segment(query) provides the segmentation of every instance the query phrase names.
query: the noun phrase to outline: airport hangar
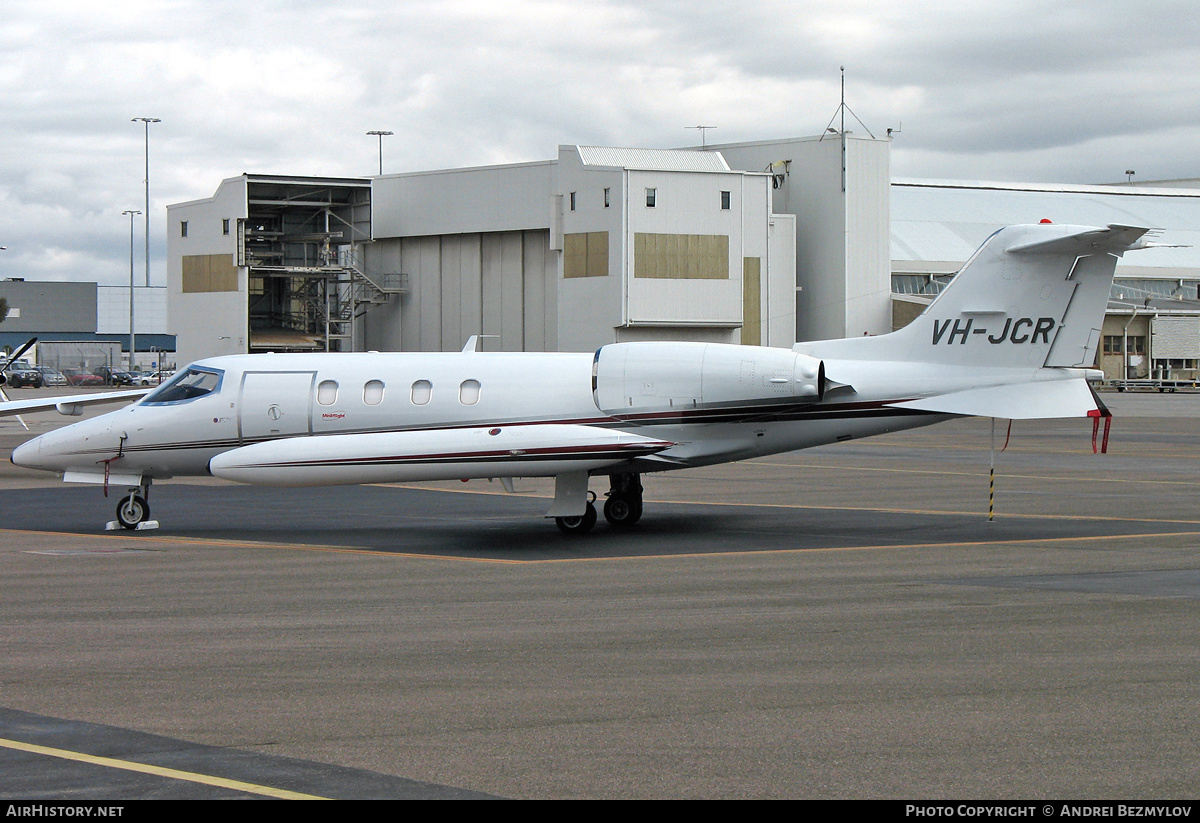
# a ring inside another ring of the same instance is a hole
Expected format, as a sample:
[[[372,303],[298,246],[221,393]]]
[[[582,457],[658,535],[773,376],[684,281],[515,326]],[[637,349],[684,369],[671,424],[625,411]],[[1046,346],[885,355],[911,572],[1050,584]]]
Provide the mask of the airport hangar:
[[[99,366],[120,367],[125,363],[129,347],[129,287],[106,285],[84,281],[34,281],[19,277],[0,278],[0,295],[7,303],[7,313],[0,327],[0,348],[9,353],[18,349],[34,336],[39,342],[26,358],[58,370],[72,367],[90,371]],[[144,365],[174,365],[175,337],[166,332],[166,288],[138,286],[135,290],[137,363]]]
[[[272,351],[456,351],[474,334],[483,350],[586,351],[613,341],[675,339],[782,346],[805,340],[884,333],[912,321],[992,231],[1012,223],[1134,224],[1164,229],[1160,242],[1190,246],[1140,251],[1119,262],[1097,360],[1110,380],[1162,374],[1196,380],[1200,338],[1200,180],[1094,186],[890,179],[890,141],[850,133],[671,150],[563,145],[555,160],[349,178],[242,174],[222,181],[213,197],[168,206],[168,312],[181,363],[214,355]]]

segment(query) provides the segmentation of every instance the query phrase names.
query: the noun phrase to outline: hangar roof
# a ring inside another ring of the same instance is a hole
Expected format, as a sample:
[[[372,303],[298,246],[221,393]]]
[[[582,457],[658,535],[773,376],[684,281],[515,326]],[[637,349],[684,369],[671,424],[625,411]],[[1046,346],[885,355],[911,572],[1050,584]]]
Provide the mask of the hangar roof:
[[[955,271],[993,231],[1007,225],[1037,222],[1045,217],[1059,223],[1102,226],[1113,223],[1163,229],[1156,242],[1191,247],[1149,249],[1129,255],[1118,266],[1118,276],[1196,277],[1200,272],[1200,189],[1000,183],[993,182],[895,179],[891,186],[891,255],[894,271]]]

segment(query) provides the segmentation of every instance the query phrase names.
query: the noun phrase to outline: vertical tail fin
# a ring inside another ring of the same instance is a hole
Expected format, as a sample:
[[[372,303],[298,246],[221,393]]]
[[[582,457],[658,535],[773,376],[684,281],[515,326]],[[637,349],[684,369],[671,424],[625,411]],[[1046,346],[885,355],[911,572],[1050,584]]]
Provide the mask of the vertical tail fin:
[[[1041,224],[1006,227],[991,235],[962,268],[951,283],[911,325],[881,337],[798,345],[796,349],[820,357],[869,357],[884,360],[933,363],[982,367],[1056,367],[1089,366],[1093,363],[1117,259],[1124,251],[1141,247],[1147,229],[1113,224],[1105,228]]]

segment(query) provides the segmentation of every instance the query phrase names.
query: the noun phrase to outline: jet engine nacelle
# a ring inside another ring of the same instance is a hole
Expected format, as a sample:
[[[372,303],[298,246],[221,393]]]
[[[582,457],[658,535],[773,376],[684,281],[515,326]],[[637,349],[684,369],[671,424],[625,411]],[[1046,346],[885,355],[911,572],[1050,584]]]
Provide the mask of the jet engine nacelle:
[[[593,391],[598,409],[616,417],[647,414],[688,416],[691,411],[727,410],[731,413],[760,409],[768,415],[773,408],[821,401],[825,391],[825,375],[822,360],[788,350],[723,344],[676,342],[644,343],[608,344],[597,351],[593,367]]]

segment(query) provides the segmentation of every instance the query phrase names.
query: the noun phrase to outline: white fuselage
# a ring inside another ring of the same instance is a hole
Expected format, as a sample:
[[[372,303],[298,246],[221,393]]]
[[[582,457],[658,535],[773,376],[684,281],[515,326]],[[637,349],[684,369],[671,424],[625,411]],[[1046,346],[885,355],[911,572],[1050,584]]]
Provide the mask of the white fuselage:
[[[707,344],[654,343],[609,345],[594,354],[529,353],[313,354],[244,355],[214,358],[194,364],[196,395],[153,393],[130,407],[45,434],[14,451],[15,463],[60,472],[73,481],[110,473],[121,478],[216,474],[247,482],[292,485],[467,477],[548,476],[568,471],[663,470],[730,461],[924,425],[945,417],[888,408],[885,403],[917,395],[896,392],[902,382],[881,363],[876,381],[888,391],[870,391],[871,368],[857,364],[855,390],[825,392],[823,367],[817,359],[787,350]]]

